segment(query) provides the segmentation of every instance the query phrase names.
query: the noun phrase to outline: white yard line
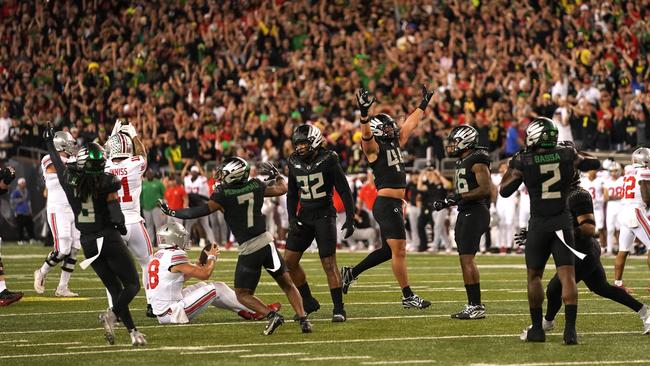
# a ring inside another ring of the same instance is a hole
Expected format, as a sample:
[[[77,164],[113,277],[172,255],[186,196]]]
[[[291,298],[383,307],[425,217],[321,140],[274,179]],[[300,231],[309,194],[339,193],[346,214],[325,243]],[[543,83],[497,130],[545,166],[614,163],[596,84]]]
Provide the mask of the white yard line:
[[[235,353],[250,352],[250,350],[246,349],[242,349],[244,350],[222,350],[204,351],[186,352],[182,352],[179,354],[184,355],[192,355],[213,354],[218,354]]]
[[[238,357],[242,358],[258,358],[273,357],[294,356],[305,355],[309,353],[299,352],[297,353],[285,353],[265,354],[244,355],[241,355]]]
[[[364,359],[370,359],[373,357],[369,356],[332,356],[330,357],[321,357],[305,358],[301,358],[297,360],[300,361],[319,361],[338,360],[343,360]]]
[[[362,365],[383,365],[404,364],[430,364],[438,362],[435,360],[401,360],[399,361],[375,361],[361,362]]]
[[[62,342],[58,343],[26,343],[13,345],[16,347],[33,347],[48,346],[52,346],[73,345],[78,345],[83,344],[80,342]]]
[[[650,359],[646,359],[644,360],[623,360],[601,361],[565,361],[549,362],[527,363],[510,363],[506,364],[486,363],[474,363],[469,366],[547,366],[580,365],[602,365],[625,364],[639,364],[650,363]]]

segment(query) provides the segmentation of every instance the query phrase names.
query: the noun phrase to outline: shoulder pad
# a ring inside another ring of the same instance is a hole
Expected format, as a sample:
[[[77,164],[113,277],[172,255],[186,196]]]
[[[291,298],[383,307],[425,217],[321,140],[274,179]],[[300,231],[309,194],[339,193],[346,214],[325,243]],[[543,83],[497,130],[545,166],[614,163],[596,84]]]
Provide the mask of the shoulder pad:
[[[301,163],[298,157],[295,152],[289,156],[287,160],[291,169],[292,168],[296,165]]]
[[[490,161],[490,157],[487,151],[483,149],[476,149],[465,159],[471,164],[487,164],[489,167]]]

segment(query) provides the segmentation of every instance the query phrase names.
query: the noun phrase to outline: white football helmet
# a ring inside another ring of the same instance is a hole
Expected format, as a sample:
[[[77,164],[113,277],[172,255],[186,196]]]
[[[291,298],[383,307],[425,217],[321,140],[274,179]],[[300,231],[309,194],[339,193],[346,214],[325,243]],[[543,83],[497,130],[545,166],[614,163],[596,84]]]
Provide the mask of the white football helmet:
[[[76,141],[70,133],[66,131],[59,131],[54,134],[53,143],[56,151],[60,152],[62,151],[70,155],[76,155],[77,152]]]
[[[190,241],[190,236],[186,229],[179,222],[172,221],[164,225],[159,229],[157,233],[158,247],[162,249],[168,249],[177,247],[182,250],[184,250],[189,247]]]
[[[120,158],[129,158],[133,156],[134,149],[132,140],[126,135],[122,133],[117,133],[108,139],[105,145],[105,149],[107,152],[107,159]]]
[[[635,165],[645,167],[650,167],[650,149],[642,147],[643,148],[639,148],[633,152],[632,157],[632,163]]]

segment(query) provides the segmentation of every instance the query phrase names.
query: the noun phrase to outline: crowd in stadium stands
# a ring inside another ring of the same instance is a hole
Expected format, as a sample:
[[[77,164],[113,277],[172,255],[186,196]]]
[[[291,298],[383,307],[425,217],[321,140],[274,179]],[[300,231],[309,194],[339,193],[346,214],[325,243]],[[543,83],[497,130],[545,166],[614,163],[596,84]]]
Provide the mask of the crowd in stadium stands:
[[[457,124],[473,124],[480,130],[482,144],[507,156],[521,148],[523,131],[532,115],[552,116],[561,127],[561,138],[574,139],[583,149],[622,150],[646,143],[650,130],[646,125],[649,117],[650,99],[648,92],[650,33],[650,0],[616,1],[500,1],[456,1],[423,2],[415,0],[383,1],[118,1],[98,0],[33,2],[10,0],[1,3],[0,17],[0,145],[10,157],[18,145],[41,147],[43,122],[51,119],[58,128],[66,127],[81,141],[104,141],[115,117],[128,117],[143,135],[151,167],[177,171],[196,160],[204,162],[235,154],[256,159],[282,161],[292,150],[289,138],[293,126],[308,120],[322,128],[329,144],[342,156],[347,171],[363,170],[365,163],[358,150],[360,137],[354,92],[360,85],[370,89],[380,101],[374,112],[386,111],[399,118],[415,108],[421,83],[437,88],[430,113],[406,149],[410,158],[424,158],[430,145],[436,157],[444,157],[443,142],[446,130]]]

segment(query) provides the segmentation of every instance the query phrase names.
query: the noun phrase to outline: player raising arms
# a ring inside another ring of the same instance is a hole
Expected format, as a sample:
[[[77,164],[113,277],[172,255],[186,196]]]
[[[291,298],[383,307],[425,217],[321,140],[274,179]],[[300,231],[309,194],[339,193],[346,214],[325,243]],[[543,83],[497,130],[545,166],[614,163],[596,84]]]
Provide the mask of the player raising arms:
[[[118,316],[131,335],[132,346],[146,345],[146,338],[135,327],[128,305],[136,295],[140,288],[137,271],[120,236],[127,233],[119,203],[118,191],[121,187],[120,181],[113,175],[104,172],[106,162],[104,149],[98,144],[91,142],[84,145],[76,155],[76,162],[74,166],[66,167],[54,146],[54,132],[49,126],[44,135],[49,155],[56,170],[57,176],[75,215],[75,225],[80,232],[80,242],[86,259],[81,265],[89,262],[112,296],[114,306],[105,313],[100,314],[100,319],[106,332],[106,339],[110,344],[114,343],[114,331]]]
[[[341,280],[336,261],[336,245],[337,241],[336,212],[332,201],[334,187],[342,199],[346,213],[346,221],[342,228],[345,232],[345,239],[351,236],[354,230],[354,204],[351,192],[336,153],[322,147],[323,138],[321,132],[317,127],[305,124],[297,127],[293,133],[292,140],[295,151],[288,159],[289,172],[288,179],[287,208],[290,224],[290,228],[286,242],[285,259],[292,279],[301,294],[306,314],[312,313],[320,308],[318,301],[312,296],[304,271],[299,262],[303,254],[315,239],[317,243],[322,266],[326,274],[334,307],[332,322],[343,322],[347,319],[342,297]],[[301,208],[298,213],[298,202]]]
[[[190,247],[190,236],[186,229],[179,223],[172,221],[160,227],[157,233],[159,251],[156,252],[148,266],[148,286],[154,311],[160,324],[172,324],[187,323],[201,314],[211,305],[216,307],[233,311],[245,319],[257,319],[256,315],[239,302],[234,291],[223,282],[198,282],[183,289],[183,285],[189,278],[195,278],[201,280],[208,280],[213,272],[219,251],[217,244],[205,246],[205,262],[198,265],[190,263],[185,249]],[[280,304],[274,304],[278,309]]]
[[[623,197],[621,200],[621,209],[619,213],[618,218],[620,224],[619,245],[619,251],[615,260],[615,285],[624,287],[622,279],[626,260],[630,250],[633,250],[635,239],[637,238],[648,248],[650,248],[650,221],[647,217],[647,209],[650,204],[650,149],[646,148],[639,148],[632,153],[632,169],[624,175]],[[650,268],[650,251],[648,254],[648,264]]]
[[[455,193],[443,200],[434,202],[434,208],[439,211],[458,204],[458,216],[455,227],[455,235],[468,302],[462,310],[451,315],[453,319],[480,319],[485,317],[485,306],[481,303],[480,276],[475,260],[476,253],[479,249],[480,240],[484,233],[488,231],[490,222],[489,206],[492,186],[489,168],[490,160],[488,152],[478,147],[478,132],[472,126],[458,126],[451,131],[448,137],[447,154],[451,157],[457,157],[454,184],[455,182]]]
[[[107,156],[106,172],[115,175],[121,183],[121,187],[118,193],[120,206],[125,218],[127,233],[121,237],[142,268],[142,284],[147,283],[146,276],[147,266],[153,253],[151,240],[144,224],[144,220],[140,213],[140,197],[142,189],[142,179],[147,166],[145,147],[138,137],[134,126],[125,121],[117,119],[112,133],[105,145]],[[147,300],[146,316],[154,317],[148,293],[145,286],[145,293]],[[109,296],[109,306],[113,305]]]
[[[24,295],[22,292],[13,292],[8,290],[6,286],[4,271],[4,268],[1,257],[0,260],[0,306],[8,306],[15,302],[19,301]],[[11,183],[15,178],[15,170],[11,167],[0,168],[0,195],[1,195],[7,192]],[[0,246],[2,242],[2,238],[0,238]]]
[[[206,204],[174,211],[168,208],[166,202],[161,202],[161,209],[166,215],[182,219],[193,219],[208,215],[218,210],[223,211],[226,222],[239,244],[239,255],[235,273],[235,289],[237,300],[250,309],[269,319],[263,334],[270,335],[284,322],[283,316],[268,307],[253,294],[259,282],[262,268],[266,269],[284,291],[299,319],[302,333],[311,333],[311,326],[305,314],[300,294],[287,273],[286,266],[274,245],[272,235],[266,230],[266,220],[261,211],[264,197],[281,196],[287,192],[287,186],[274,165],[266,164],[262,167],[263,173],[273,180],[273,184],[266,184],[258,179],[249,179],[250,166],[243,158],[231,157],[224,160],[218,172],[219,184]]]
[[[40,268],[34,271],[34,288],[37,294],[44,294],[46,276],[53,267],[62,262],[60,281],[55,293],[56,297],[75,297],[79,295],[69,290],[68,284],[76,263],[76,253],[81,248],[79,231],[75,228],[75,216],[56,174],[56,170],[49,155],[45,155],[41,162],[42,173],[44,177],[47,191],[47,200],[46,204],[47,220],[54,239],[54,250],[48,254]],[[69,132],[59,131],[55,133],[53,142],[55,149],[65,164],[76,152],[75,140]]]
[[[400,147],[405,145],[411,134],[417,126],[433,94],[422,86],[423,97],[418,108],[410,114],[402,126],[398,126],[390,116],[383,113],[368,117],[368,112],[375,100],[365,88],[358,91],[357,100],[361,114],[362,148],[372,169],[378,196],[373,207],[373,215],[379,225],[382,242],[382,247],[374,251],[355,266],[342,268],[342,282],[343,292],[346,293],[352,282],[363,272],[380,264],[392,259],[392,270],[402,290],[402,305],[406,308],[427,308],[431,303],[414,294],[409,285],[406,258],[406,232],[403,214],[403,200],[405,196],[406,176],[401,154]]]
[[[516,192],[523,181],[530,195],[530,203],[531,215],[528,226],[528,233],[525,254],[528,283],[528,300],[533,326],[527,333],[526,341],[537,342],[545,342],[545,335],[542,325],[542,307],[544,299],[544,293],[541,280],[547,260],[552,253],[562,287],[562,298],[565,304],[565,319],[564,342],[569,345],[578,343],[575,325],[577,313],[577,287],[575,282],[572,223],[567,205],[567,198],[576,168],[585,171],[598,168],[600,164],[598,160],[582,156],[574,147],[557,144],[558,131],[553,121],[542,116],[532,121],[526,129],[525,149],[514,155],[500,185],[500,194],[506,198]]]

